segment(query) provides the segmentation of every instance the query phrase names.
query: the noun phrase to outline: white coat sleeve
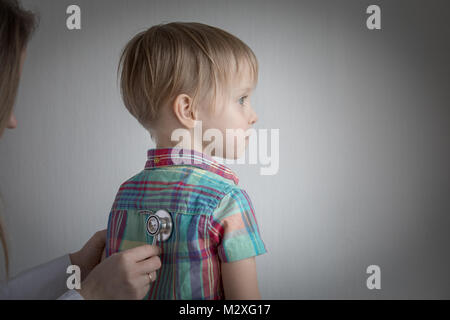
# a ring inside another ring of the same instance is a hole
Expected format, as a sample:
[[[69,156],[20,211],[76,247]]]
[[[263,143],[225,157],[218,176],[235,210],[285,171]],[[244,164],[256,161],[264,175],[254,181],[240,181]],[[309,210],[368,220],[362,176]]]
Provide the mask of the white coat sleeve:
[[[63,294],[68,290],[66,282],[70,275],[66,273],[67,267],[72,264],[69,255],[65,255],[23,272],[6,282],[0,285],[0,299],[22,300],[23,299],[44,299],[44,300],[61,298],[64,299],[70,298],[71,296],[64,298]],[[80,299],[81,296],[76,292],[78,296],[72,294],[72,298]]]

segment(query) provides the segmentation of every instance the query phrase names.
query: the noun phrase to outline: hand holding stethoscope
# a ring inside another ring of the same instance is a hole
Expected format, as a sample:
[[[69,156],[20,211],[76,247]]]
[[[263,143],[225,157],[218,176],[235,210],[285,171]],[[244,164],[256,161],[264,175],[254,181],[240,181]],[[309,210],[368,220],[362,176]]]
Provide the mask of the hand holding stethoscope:
[[[172,233],[173,229],[173,221],[170,213],[163,209],[161,209],[153,213],[150,211],[141,211],[139,212],[146,214],[150,213],[147,219],[146,224],[146,230],[148,234],[152,236],[152,245],[156,245],[156,240],[161,242],[165,241],[169,239]],[[152,274],[149,274],[150,281],[152,282],[156,279],[153,279]]]

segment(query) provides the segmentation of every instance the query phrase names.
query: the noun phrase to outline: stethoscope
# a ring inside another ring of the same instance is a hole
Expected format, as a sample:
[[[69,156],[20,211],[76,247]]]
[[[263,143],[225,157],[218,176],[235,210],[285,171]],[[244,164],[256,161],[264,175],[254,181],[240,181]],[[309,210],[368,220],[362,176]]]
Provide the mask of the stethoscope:
[[[153,237],[153,245],[158,241],[163,242],[169,239],[172,233],[173,229],[173,222],[171,214],[167,210],[161,209],[154,213],[150,211],[140,211],[140,213],[144,213],[146,214],[150,213],[146,221],[146,230],[149,235]]]

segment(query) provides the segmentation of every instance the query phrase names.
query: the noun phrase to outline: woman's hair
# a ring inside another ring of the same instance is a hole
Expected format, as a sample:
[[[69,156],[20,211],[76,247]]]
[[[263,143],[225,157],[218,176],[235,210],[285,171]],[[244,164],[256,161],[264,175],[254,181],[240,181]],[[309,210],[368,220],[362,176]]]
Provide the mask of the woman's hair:
[[[21,8],[20,4],[15,0],[0,0],[0,134],[4,130],[11,115],[19,83],[22,55],[25,49],[29,39],[35,29],[36,21],[34,14]],[[6,273],[7,277],[9,273],[9,261],[4,229],[0,219],[0,238],[3,248],[5,259]]]
[[[192,107],[195,113],[201,101],[210,111],[215,109],[217,96],[229,93],[231,80],[242,75],[243,70],[248,70],[255,86],[258,78],[258,63],[255,54],[244,42],[231,34],[221,29],[200,23],[190,22],[174,22],[153,26],[147,30],[137,34],[128,42],[123,51],[120,59],[118,71],[121,75],[120,84],[122,96],[126,107],[130,112],[146,129],[150,128],[153,121],[157,119],[160,109],[171,104],[178,95],[184,93],[192,97]]]

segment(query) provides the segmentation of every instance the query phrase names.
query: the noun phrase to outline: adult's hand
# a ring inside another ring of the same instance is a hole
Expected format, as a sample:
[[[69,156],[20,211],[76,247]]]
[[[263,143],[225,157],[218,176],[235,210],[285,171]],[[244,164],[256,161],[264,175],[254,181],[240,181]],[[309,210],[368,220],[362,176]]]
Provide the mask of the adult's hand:
[[[156,280],[156,272],[161,266],[161,261],[159,257],[160,251],[159,247],[151,245],[144,245],[116,253],[105,259],[92,270],[81,284],[81,288],[77,291],[86,299],[140,299],[144,298],[149,289],[151,281]]]
[[[83,281],[96,265],[100,262],[105,248],[107,231],[108,230],[104,229],[95,233],[80,250],[76,252],[69,255],[71,260],[72,264],[80,267],[81,277],[81,281]]]

